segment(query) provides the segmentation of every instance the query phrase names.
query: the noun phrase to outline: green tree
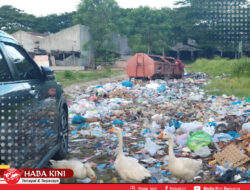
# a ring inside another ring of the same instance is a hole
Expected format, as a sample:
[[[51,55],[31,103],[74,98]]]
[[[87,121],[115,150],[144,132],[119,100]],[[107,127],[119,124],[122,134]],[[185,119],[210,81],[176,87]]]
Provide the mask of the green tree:
[[[20,10],[11,6],[7,5],[0,7],[0,24],[1,28],[0,29],[5,31],[9,33],[13,33],[19,30],[32,31],[36,24],[36,17],[33,15],[27,14]]]
[[[148,7],[140,7],[136,9],[124,9],[120,11],[120,15],[116,21],[120,33],[125,35],[129,37],[129,43],[134,52],[146,52],[159,54],[163,52],[161,51],[169,47],[169,37],[171,27],[170,24],[170,15],[171,9],[162,9],[160,10],[156,9],[152,9]]]
[[[73,24],[72,20],[74,15],[75,15],[75,12],[70,12],[72,13],[65,13],[57,15],[58,14],[53,14],[41,17],[38,17],[36,20],[36,24],[34,27],[34,31],[44,33],[55,33],[61,30],[72,26]]]
[[[88,26],[90,30],[92,40],[87,44],[86,44],[84,48],[92,48],[94,56],[93,58],[96,64],[98,62],[111,60],[115,55],[114,49],[114,45],[112,42],[112,36],[117,30],[113,20],[115,15],[118,10],[118,4],[113,0],[82,0],[78,7],[77,13],[74,17],[74,24],[82,24]]]

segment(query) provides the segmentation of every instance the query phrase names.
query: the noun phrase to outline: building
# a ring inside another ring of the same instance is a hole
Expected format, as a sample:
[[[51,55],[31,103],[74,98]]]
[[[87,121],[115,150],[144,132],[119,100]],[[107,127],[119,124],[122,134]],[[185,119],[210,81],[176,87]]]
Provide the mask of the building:
[[[26,50],[28,52],[33,56],[34,55],[44,54],[46,52],[41,52],[43,51],[39,50],[39,45],[41,40],[48,36],[48,34],[35,33],[31,32],[22,31],[18,31],[12,34],[12,35],[19,43],[23,45],[23,46]]]
[[[181,42],[176,44],[176,45],[172,47],[170,53],[171,51],[173,52],[171,55],[178,58],[179,59],[190,60],[194,60],[197,56],[197,52],[201,50],[198,47],[198,45],[195,40],[188,38],[185,42]],[[173,53],[175,53],[175,55],[173,55]]]
[[[79,25],[79,24],[66,29],[65,29],[53,34],[48,35],[46,34],[39,34],[22,31],[19,31],[11,35],[17,39],[24,47],[30,54],[34,56],[47,55],[50,65],[55,66],[81,66],[90,67],[92,62],[93,53],[91,49],[86,50],[82,47],[91,40],[91,35],[87,26]],[[120,55],[128,55],[131,51],[128,45],[128,41],[127,37],[123,37],[118,34],[114,34],[112,38],[112,42],[114,43],[116,53]],[[44,60],[44,56],[43,58],[36,57],[37,60]]]

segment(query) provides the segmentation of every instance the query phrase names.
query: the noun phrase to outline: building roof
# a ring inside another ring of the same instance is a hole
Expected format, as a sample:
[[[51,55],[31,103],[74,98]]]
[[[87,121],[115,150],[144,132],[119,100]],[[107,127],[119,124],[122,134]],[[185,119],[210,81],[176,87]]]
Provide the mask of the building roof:
[[[32,34],[30,35],[43,37],[49,36],[49,34],[43,33],[27,32],[26,33]]]
[[[176,51],[199,51],[200,49],[196,47],[189,45],[185,44],[181,42],[182,43],[177,43],[176,45],[171,48],[171,50]]]

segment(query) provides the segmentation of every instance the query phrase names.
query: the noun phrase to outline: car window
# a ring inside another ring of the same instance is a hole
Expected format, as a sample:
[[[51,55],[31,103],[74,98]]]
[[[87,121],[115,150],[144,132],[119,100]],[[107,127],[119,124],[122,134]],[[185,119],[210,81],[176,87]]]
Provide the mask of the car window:
[[[5,47],[7,54],[8,57],[12,63],[14,68],[17,72],[20,80],[39,79],[40,77],[40,73],[38,69],[26,56],[19,48],[11,45],[5,44]]]
[[[12,81],[12,77],[6,62],[5,61],[0,51],[0,82]]]

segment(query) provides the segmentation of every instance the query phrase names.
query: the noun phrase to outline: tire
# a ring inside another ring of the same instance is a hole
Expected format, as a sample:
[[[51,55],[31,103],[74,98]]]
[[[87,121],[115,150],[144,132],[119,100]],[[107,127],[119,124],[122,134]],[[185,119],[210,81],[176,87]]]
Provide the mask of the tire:
[[[53,159],[58,160],[64,159],[67,156],[68,152],[68,115],[66,110],[62,108],[61,108],[59,116],[59,143],[58,141],[59,147],[60,147],[58,151],[53,158]]]

